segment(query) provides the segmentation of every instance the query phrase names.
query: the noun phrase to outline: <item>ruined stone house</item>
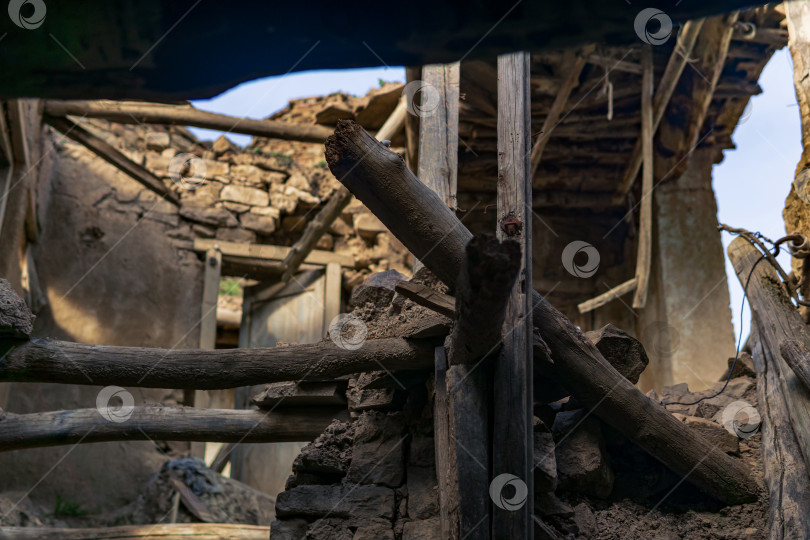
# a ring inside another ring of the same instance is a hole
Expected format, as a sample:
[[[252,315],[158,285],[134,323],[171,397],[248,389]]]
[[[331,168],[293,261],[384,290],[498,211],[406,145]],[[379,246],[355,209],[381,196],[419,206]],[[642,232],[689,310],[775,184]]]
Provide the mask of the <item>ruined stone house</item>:
[[[81,526],[80,518],[53,522],[35,510],[67,496],[97,510],[94,528],[159,523],[242,523],[246,534],[276,538],[498,538],[505,530],[547,538],[612,538],[627,534],[617,523],[632,522],[634,530],[700,537],[706,525],[725,537],[764,538],[790,519],[773,515],[775,486],[768,459],[773,432],[744,436],[724,417],[742,401],[779,413],[764,397],[759,333],[737,365],[728,293],[710,169],[721,160],[768,59],[789,40],[784,5],[714,14],[695,7],[662,43],[615,38],[621,15],[605,19],[604,30],[585,29],[531,48],[514,94],[527,99],[513,121],[530,144],[524,154],[530,198],[503,214],[511,168],[505,166],[505,127],[507,73],[489,49],[452,65],[463,54],[402,48],[431,62],[410,62],[405,83],[385,83],[361,97],[338,94],[294,100],[265,120],[225,119],[157,98],[195,97],[163,85],[158,70],[143,76],[145,87],[131,93],[101,78],[97,98],[155,98],[153,102],[74,99],[81,89],[39,91],[16,81],[2,114],[4,177],[0,272],[35,317],[32,332],[11,327],[0,397],[7,433],[0,490],[11,501],[0,525]],[[510,378],[506,391],[499,354],[519,354],[521,341],[470,353],[504,322],[519,336],[504,299],[527,288],[511,285],[530,267],[530,287],[546,298],[522,342],[530,376]],[[249,146],[198,140],[183,126],[212,127],[225,121],[255,136]],[[132,397],[135,422],[107,419],[98,397],[115,385]],[[37,412],[74,412],[78,428],[55,417],[40,439],[26,431]],[[531,239],[525,261],[482,235]],[[803,231],[801,193],[794,189],[788,200],[787,229]],[[521,461],[528,471],[494,490],[499,465]],[[418,177],[434,199],[389,196]],[[501,441],[499,425],[522,420],[524,432]],[[495,304],[486,322],[474,315],[481,297]],[[665,509],[641,519],[662,495],[677,494]],[[451,250],[462,230],[476,235],[465,251]],[[207,466],[190,471],[186,456],[199,457]],[[352,145],[369,148],[367,160],[351,154]],[[422,219],[434,210],[447,229]],[[195,87],[205,93],[233,77]],[[693,511],[679,526],[675,513]]]

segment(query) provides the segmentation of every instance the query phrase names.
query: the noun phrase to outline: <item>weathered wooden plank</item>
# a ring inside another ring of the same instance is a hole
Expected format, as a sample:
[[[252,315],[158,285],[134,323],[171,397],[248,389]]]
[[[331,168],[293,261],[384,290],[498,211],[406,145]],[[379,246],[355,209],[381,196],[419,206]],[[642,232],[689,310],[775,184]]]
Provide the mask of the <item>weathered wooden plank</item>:
[[[201,305],[200,334],[200,348],[212,350],[216,348],[217,316],[217,307],[222,261],[222,253],[218,249],[212,248],[205,253],[204,262],[203,295]],[[195,390],[191,389],[184,389],[183,405],[194,406],[196,401]]]
[[[453,317],[455,312],[455,298],[449,295],[440,293],[431,288],[417,283],[406,281],[401,281],[396,284],[395,289],[398,293],[420,305],[430,309],[448,317]]]
[[[134,162],[114,147],[67,118],[61,117],[45,116],[46,122],[64,135],[83,145],[106,161],[131,177],[144,186],[175,205],[179,205],[179,199],[176,194],[167,188],[160,178],[144,167]]]
[[[90,409],[23,414],[0,413],[0,451],[49,446],[122,440],[218,441],[223,442],[283,442],[310,441],[319,435],[335,418],[348,419],[348,411],[344,408],[330,408],[322,407],[272,412],[255,410],[203,409],[184,407],[143,406],[124,409]]]
[[[771,352],[763,342],[755,320],[749,342],[757,375],[757,385],[758,409],[761,419],[762,440],[761,444],[765,483],[769,494],[770,512],[769,518],[770,540],[785,540],[810,537],[810,478],[797,440],[792,428],[787,405],[779,379],[779,369]]]
[[[408,340],[400,338],[369,339],[357,350],[344,349],[327,340],[318,343],[270,348],[249,348],[206,350],[98,346],[36,338],[19,344],[9,343],[13,348],[0,359],[0,381],[37,382],[130,386],[153,388],[170,388],[221,389],[272,382],[306,380],[313,381],[333,380],[337,377],[359,372],[379,370],[381,365],[389,371],[433,369],[433,343],[428,340]]]
[[[450,401],[447,382],[448,363],[444,347],[436,347],[435,352],[434,387],[434,436],[435,468],[437,476],[440,520],[442,534],[442,538],[450,540],[459,540],[460,536],[459,531],[460,524],[459,517],[459,492],[455,451],[455,442],[452,437],[450,411]]]
[[[731,503],[754,500],[757,496],[755,485],[748,470],[678,421],[662,407],[655,404],[615,370],[573,324],[537,293],[532,292],[533,324],[548,345],[554,358],[554,375],[564,386],[574,389],[577,400],[594,409],[596,415],[622,433],[682,477],[721,500]],[[372,211],[407,248],[450,287],[455,284],[464,256],[464,248],[473,236],[443,201],[413,175],[400,157],[392,154],[354,122],[340,120],[333,136],[326,142],[326,160],[334,174]]]
[[[492,538],[531,538],[534,530],[532,515],[534,509],[533,498],[533,337],[531,291],[532,276],[531,267],[532,182],[530,158],[531,153],[530,56],[526,51],[498,56],[498,149],[497,236],[499,240],[517,242],[521,253],[518,275],[510,291],[503,326],[503,344],[499,358],[495,363],[493,379],[493,454],[492,476],[496,478],[503,474],[512,474],[527,487],[526,502],[517,508],[505,508],[497,504],[493,506]]]
[[[786,340],[781,344],[780,349],[781,356],[796,376],[804,385],[806,389],[810,390],[810,351],[799,342],[794,340]]]
[[[643,167],[642,174],[642,198],[640,204],[639,230],[635,277],[636,283],[635,295],[633,301],[633,308],[640,309],[646,306],[651,270],[652,261],[653,207],[652,203],[654,184],[653,173],[654,169],[653,158],[653,135],[654,131],[652,103],[654,92],[654,66],[652,54],[652,45],[645,45],[642,49],[642,65],[644,70],[641,93],[641,132]]]
[[[283,261],[289,253],[291,248],[282,246],[229,242],[211,239],[199,239],[194,239],[193,250],[203,252],[213,248],[218,248],[222,253],[224,259],[261,259],[271,261]],[[344,267],[354,267],[353,257],[340,255],[328,251],[314,250],[304,260],[304,264],[321,265],[326,265],[333,261]]]
[[[774,358],[780,377],[781,391],[785,398],[793,430],[796,436],[808,470],[810,470],[810,392],[777,352],[783,342],[790,339],[797,342],[806,348],[810,347],[810,331],[799,313],[785,293],[775,269],[766,261],[757,262],[763,255],[743,237],[737,237],[728,247],[728,254],[740,281],[744,285],[748,283],[747,292],[752,312],[756,317],[763,346],[769,350]]]
[[[321,143],[332,133],[329,128],[312,124],[293,123],[270,120],[261,120],[231,116],[199,110],[190,105],[176,105],[142,102],[103,100],[77,100],[73,101],[47,100],[44,104],[45,113],[52,116],[61,117],[68,115],[102,119],[125,124],[153,124],[191,126],[206,129],[286,140],[316,143]]]
[[[0,527],[0,536],[7,540],[125,540],[129,539],[138,540],[267,540],[271,527],[240,524],[185,523],[187,524],[154,524],[91,528],[12,527]]]
[[[458,113],[459,91],[459,63],[430,65],[422,67],[422,82],[424,86],[418,97],[422,99],[421,107],[413,106],[419,113],[420,120],[418,177],[444,200],[452,208],[457,208],[456,193],[456,184],[458,161]]]

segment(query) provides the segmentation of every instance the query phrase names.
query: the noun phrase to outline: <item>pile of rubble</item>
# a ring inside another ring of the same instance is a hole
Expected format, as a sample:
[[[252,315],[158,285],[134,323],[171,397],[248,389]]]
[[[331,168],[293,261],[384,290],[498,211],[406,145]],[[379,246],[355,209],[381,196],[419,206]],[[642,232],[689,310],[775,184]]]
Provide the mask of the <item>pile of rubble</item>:
[[[272,538],[429,540],[441,538],[433,431],[434,388],[428,374],[410,375],[379,372],[354,375],[348,382],[347,397],[353,419],[347,422],[335,421],[321,436],[304,448],[296,460],[284,491],[278,497]],[[695,537],[730,538],[764,538],[767,530],[767,496],[754,503],[726,507],[683,480],[567,395],[555,401],[535,400],[535,538],[542,539],[583,538],[625,538],[629,530],[641,537],[672,538]],[[742,402],[756,407],[756,385],[749,356],[742,354],[727,385],[725,379],[705,391],[693,393],[683,384],[664,388],[660,396],[652,390],[647,396],[663,404],[680,420],[727,453],[748,465],[761,483],[760,436],[754,427],[749,434],[727,429],[729,409]],[[369,335],[382,336],[413,332],[411,318],[434,321],[430,327],[440,336],[442,316],[425,314],[423,309],[394,291],[395,283],[404,277],[390,272],[374,275],[354,292],[352,313],[366,323]],[[640,341],[610,325],[586,335],[623,376],[635,383],[649,362]],[[445,287],[420,270],[413,279],[445,293]],[[545,392],[548,385],[537,385],[538,392]]]

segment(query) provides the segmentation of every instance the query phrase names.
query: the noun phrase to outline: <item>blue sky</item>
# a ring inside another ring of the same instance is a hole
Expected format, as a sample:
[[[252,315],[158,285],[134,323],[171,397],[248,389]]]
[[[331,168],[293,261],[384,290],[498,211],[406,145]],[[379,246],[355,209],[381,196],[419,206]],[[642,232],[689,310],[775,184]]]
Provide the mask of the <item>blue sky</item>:
[[[781,214],[801,151],[801,139],[799,112],[792,83],[792,64],[787,48],[777,52],[764,70],[760,83],[764,92],[752,99],[744,121],[735,130],[733,137],[737,149],[725,152],[725,159],[713,169],[714,186],[718,202],[720,222],[760,232],[774,240],[785,233]],[[362,96],[370,89],[378,86],[379,80],[404,82],[404,67],[354,70],[313,71],[266,78],[242,84],[212,99],[195,101],[194,105],[203,110],[253,118],[264,118],[287,105],[289,99],[319,95],[340,91]],[[742,289],[726,258],[731,296],[731,306],[735,329],[739,332]],[[192,128],[193,132],[202,139],[215,139],[220,132]],[[248,136],[227,134],[233,142],[245,146],[252,138]],[[743,318],[744,336],[748,333],[750,314],[747,308]],[[779,261],[789,271],[789,259],[783,255]],[[726,247],[733,237],[723,233],[723,243]]]

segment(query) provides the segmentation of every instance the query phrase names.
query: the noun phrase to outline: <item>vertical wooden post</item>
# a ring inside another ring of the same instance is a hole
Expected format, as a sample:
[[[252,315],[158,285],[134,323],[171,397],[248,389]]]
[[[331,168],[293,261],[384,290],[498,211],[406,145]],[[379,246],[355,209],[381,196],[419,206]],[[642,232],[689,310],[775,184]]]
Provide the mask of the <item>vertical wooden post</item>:
[[[498,56],[498,180],[497,185],[498,239],[516,241],[521,244],[522,254],[521,269],[509,299],[504,326],[504,342],[500,356],[495,365],[493,416],[493,483],[490,489],[493,498],[492,538],[533,538],[533,455],[532,374],[531,243],[531,193],[530,158],[531,150],[530,85],[530,55],[526,51]],[[525,488],[526,501],[520,502],[522,488]],[[499,493],[492,493],[497,485],[503,485]],[[503,505],[504,498],[511,504]]]
[[[328,330],[331,321],[340,314],[341,306],[341,296],[342,280],[341,267],[339,263],[332,262],[326,265],[325,273],[324,294],[324,318],[323,322],[324,336]]]
[[[642,152],[643,165],[642,170],[642,195],[640,215],[639,238],[636,266],[636,276],[637,286],[632,307],[637,309],[644,308],[646,304],[650,278],[652,257],[652,218],[653,174],[653,110],[654,80],[652,50],[652,45],[643,46],[642,53],[643,76],[642,83],[641,108],[642,124],[641,128]]]
[[[451,420],[450,415],[450,406],[447,385],[447,373],[448,369],[446,351],[444,347],[435,347],[435,365],[434,436],[435,465],[438,487],[439,509],[442,538],[450,540],[458,540],[460,536],[459,530],[458,497],[458,486],[453,448],[450,433]]]
[[[456,196],[457,186],[459,83],[459,62],[445,65],[440,64],[424,66],[422,73],[423,88],[421,92],[422,103],[419,140],[418,177],[435,192],[453,209],[457,208]],[[436,99],[435,108],[431,107]]]

